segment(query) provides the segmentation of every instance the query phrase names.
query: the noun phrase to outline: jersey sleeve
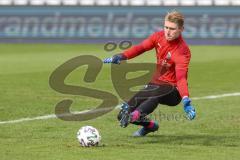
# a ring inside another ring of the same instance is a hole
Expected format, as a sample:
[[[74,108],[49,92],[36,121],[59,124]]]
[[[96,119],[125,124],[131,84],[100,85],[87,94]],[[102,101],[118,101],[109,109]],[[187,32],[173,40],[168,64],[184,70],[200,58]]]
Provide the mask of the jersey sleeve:
[[[123,52],[123,55],[128,59],[134,58],[135,57],[145,52],[146,51],[153,49],[155,46],[155,44],[157,33],[153,33],[155,34],[150,35],[147,39],[143,40],[140,44],[132,46],[132,47],[127,50]]]
[[[191,56],[190,50],[188,49],[184,51],[182,51],[183,53],[178,54],[178,56],[176,58],[176,64],[175,69],[176,75],[177,87],[179,92],[181,96],[181,97],[188,96],[189,96],[188,84],[187,80],[188,72],[188,67],[190,62]]]

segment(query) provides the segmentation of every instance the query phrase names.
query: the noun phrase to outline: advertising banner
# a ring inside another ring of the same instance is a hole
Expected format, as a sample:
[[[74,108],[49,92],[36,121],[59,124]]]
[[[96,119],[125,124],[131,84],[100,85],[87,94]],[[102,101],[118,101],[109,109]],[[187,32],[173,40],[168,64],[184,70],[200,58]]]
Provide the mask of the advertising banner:
[[[0,42],[54,42],[73,43],[100,43],[112,40],[125,39],[130,39],[136,41],[140,41],[148,36],[155,31],[162,29],[164,15],[173,8],[159,7],[78,7],[1,7],[0,14]],[[185,29],[183,34],[187,41],[193,44],[240,44],[240,9],[237,7],[178,7],[177,10],[181,11],[185,16]]]

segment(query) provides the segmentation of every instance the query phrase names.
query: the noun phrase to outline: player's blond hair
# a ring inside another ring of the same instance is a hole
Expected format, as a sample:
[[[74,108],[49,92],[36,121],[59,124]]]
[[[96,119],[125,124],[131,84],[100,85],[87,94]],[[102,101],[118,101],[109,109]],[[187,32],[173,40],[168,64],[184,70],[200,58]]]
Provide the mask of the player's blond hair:
[[[183,14],[175,10],[171,10],[173,11],[168,12],[165,17],[165,21],[168,21],[174,23],[178,25],[179,28],[180,26],[180,28],[184,26],[184,18]]]

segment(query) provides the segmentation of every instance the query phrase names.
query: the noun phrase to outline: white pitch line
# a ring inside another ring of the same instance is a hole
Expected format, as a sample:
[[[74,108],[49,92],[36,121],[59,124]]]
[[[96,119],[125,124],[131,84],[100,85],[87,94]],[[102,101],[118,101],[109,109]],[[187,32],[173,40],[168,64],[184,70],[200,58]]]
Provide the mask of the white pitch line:
[[[51,119],[57,118],[58,117],[54,114],[50,114],[50,115],[41,116],[30,118],[23,118],[15,120],[4,121],[0,121],[0,124],[5,124],[18,123],[26,121],[40,120]],[[90,110],[83,110],[85,111],[77,112],[73,112],[74,114],[87,112]],[[61,116],[70,116],[67,114],[63,115]]]
[[[53,119],[58,117],[54,114],[49,114],[51,115],[37,116],[39,117],[27,118],[23,118],[15,120],[4,121],[0,121],[0,125],[3,124],[7,124],[18,123],[27,121],[40,120]],[[237,92],[233,93],[229,93],[218,95],[213,95],[201,97],[193,97],[190,99],[194,100],[211,99],[216,99],[225,97],[229,97],[240,96],[240,92]],[[73,112],[76,113],[81,113],[90,111],[88,110],[83,110],[85,111],[77,112]],[[119,108],[119,104],[118,106],[115,107],[118,108]]]
[[[52,115],[38,116],[40,117],[27,118],[23,118],[15,120],[4,121],[0,121],[0,124],[5,124],[18,123],[26,121],[40,120],[49,119],[56,118],[56,115],[54,114],[50,114]]]
[[[218,95],[213,95],[201,97],[194,97],[190,99],[194,100],[209,99],[214,99],[226,97],[240,96],[240,92],[236,92],[234,93],[229,93]]]

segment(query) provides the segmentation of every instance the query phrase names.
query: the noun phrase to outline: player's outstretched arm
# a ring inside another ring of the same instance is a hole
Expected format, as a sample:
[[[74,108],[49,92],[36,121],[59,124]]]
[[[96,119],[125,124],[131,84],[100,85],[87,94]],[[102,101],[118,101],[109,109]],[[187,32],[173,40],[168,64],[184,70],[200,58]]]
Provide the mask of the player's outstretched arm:
[[[107,63],[120,64],[122,60],[126,60],[127,58],[122,54],[117,54],[113,56],[105,59],[104,58],[103,63]]]
[[[188,119],[191,120],[192,120],[196,117],[196,113],[195,108],[191,105],[191,101],[189,97],[184,97],[182,100],[184,108],[184,110]]]

